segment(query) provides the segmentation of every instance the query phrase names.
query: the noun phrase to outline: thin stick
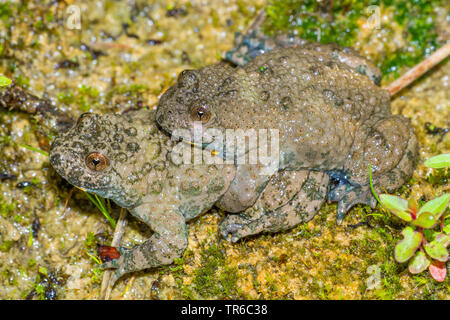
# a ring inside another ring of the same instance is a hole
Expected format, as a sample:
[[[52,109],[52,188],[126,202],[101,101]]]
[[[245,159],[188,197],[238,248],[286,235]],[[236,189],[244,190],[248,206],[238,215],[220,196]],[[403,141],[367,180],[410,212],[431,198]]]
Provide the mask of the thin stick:
[[[126,209],[122,208],[120,212],[120,215],[116,225],[116,227],[111,245],[111,246],[115,247],[119,246],[127,223],[126,217],[127,211]],[[113,271],[111,270],[105,270],[102,281],[101,289],[100,294],[100,300],[109,300],[112,288],[109,284],[111,276]]]
[[[418,64],[386,87],[385,88],[390,94],[392,96],[407,86],[412,82],[418,78],[423,74],[450,55],[450,42],[440,48],[427,58]]]
[[[261,26],[265,20],[266,16],[266,12],[264,7],[263,9],[260,10],[257,15],[254,19],[252,23],[248,25],[248,27],[244,29],[243,33],[246,34],[257,29],[261,27]]]
[[[65,202],[65,204],[62,214],[64,216],[66,209],[67,211],[68,204],[72,195],[72,194],[74,190],[74,188],[70,188],[72,189],[70,190]]]

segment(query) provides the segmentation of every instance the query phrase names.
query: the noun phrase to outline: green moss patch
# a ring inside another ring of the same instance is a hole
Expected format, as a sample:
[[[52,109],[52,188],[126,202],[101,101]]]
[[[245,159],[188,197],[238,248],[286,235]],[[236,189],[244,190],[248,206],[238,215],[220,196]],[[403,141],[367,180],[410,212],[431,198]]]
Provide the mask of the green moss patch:
[[[271,0],[267,8],[267,17],[264,29],[267,34],[289,33],[296,34],[300,37],[310,41],[319,41],[323,43],[336,43],[343,46],[355,46],[356,43],[367,43],[377,30],[364,34],[362,40],[359,35],[362,26],[375,11],[373,6],[377,6],[382,15],[386,14],[392,17],[387,24],[381,20],[380,27],[384,31],[383,50],[371,57],[381,70],[385,77],[396,77],[400,75],[400,69],[405,66],[409,67],[415,65],[441,45],[437,39],[437,24],[435,7],[444,7],[446,3],[442,0],[430,0],[426,1],[418,0],[380,0],[370,1],[348,0],[326,1],[302,0]],[[394,34],[400,32],[404,41],[404,47],[393,46],[392,38]]]

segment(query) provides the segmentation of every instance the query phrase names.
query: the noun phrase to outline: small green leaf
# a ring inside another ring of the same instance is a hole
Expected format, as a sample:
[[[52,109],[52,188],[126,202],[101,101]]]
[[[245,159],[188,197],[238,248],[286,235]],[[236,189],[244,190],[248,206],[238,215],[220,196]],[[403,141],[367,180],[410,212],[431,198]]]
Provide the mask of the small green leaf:
[[[418,232],[414,231],[413,227],[407,227],[403,229],[401,234],[403,235],[404,239],[398,242],[395,247],[394,252],[394,257],[397,262],[402,263],[408,261],[414,254],[419,247],[422,241],[422,234]]]
[[[425,245],[425,250],[428,255],[434,259],[439,260],[437,261],[446,262],[448,259],[448,252],[446,248],[442,242],[435,240]]]
[[[444,233],[447,235],[449,235],[450,233],[450,224],[448,225],[446,225],[443,229]]]
[[[12,80],[2,75],[0,75],[0,87],[2,87],[9,86],[12,82]]]
[[[432,213],[428,212],[423,212],[414,220],[412,222],[413,225],[427,229],[430,229],[434,227],[438,221]]]
[[[432,213],[435,217],[437,220],[441,216],[449,202],[450,198],[450,194],[448,193],[447,193],[443,195],[430,201],[429,201],[422,206],[419,211],[418,214],[419,215],[423,212],[428,212]]]
[[[32,247],[33,243],[33,234],[32,225],[30,225],[29,232],[29,234],[27,244],[27,248],[28,248]]]
[[[438,233],[435,237],[435,241],[442,244],[444,247],[448,247],[450,244],[450,235],[449,235],[442,233]]]
[[[421,251],[417,251],[417,252],[413,259],[410,260],[408,267],[409,271],[413,274],[417,274],[422,272],[422,271],[426,270],[431,262],[425,254]]]
[[[40,266],[38,270],[39,273],[43,275],[48,276],[48,269],[44,266]]]
[[[380,196],[380,200],[384,207],[403,220],[407,222],[411,221],[412,219],[411,215],[408,212],[408,201],[399,197],[390,195],[388,194],[381,194]]]
[[[449,167],[450,165],[450,154],[442,154],[432,157],[425,161],[424,165],[430,168],[442,168]]]

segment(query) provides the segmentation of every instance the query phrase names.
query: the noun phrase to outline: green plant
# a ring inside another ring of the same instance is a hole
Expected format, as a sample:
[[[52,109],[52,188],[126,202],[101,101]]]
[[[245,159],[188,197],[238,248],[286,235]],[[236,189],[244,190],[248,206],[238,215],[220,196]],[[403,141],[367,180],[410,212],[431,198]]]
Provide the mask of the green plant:
[[[267,17],[264,23],[264,30],[266,34],[289,33],[294,34],[309,41],[317,41],[323,43],[336,43],[342,46],[358,47],[362,43],[374,41],[376,32],[360,32],[364,21],[368,21],[370,14],[368,10],[371,6],[378,6],[383,17],[393,17],[388,21],[380,20],[382,33],[390,35],[385,39],[389,39],[400,30],[405,40],[405,44],[398,45],[386,40],[379,40],[380,50],[370,57],[381,70],[384,78],[397,77],[402,73],[402,68],[406,66],[411,67],[418,63],[442,44],[438,37],[436,8],[444,7],[446,2],[441,0],[429,0],[425,1],[415,0],[343,0],[325,1],[303,0],[269,0],[266,7]]]
[[[422,272],[428,268],[431,275],[436,281],[443,282],[446,278],[446,265],[449,255],[447,248],[450,243],[450,224],[445,224],[445,219],[450,216],[448,211],[446,211],[450,200],[450,194],[447,193],[425,203],[420,208],[414,198],[407,200],[400,197],[387,194],[381,194],[378,198],[373,188],[372,190],[379,202],[389,211],[408,224],[401,232],[403,239],[398,242],[394,249],[394,257],[397,262],[402,263],[409,261],[408,268],[412,274],[417,274]],[[441,155],[432,158],[425,162],[425,165],[436,168],[441,168],[449,163],[449,155]],[[439,231],[434,230],[439,224]]]
[[[406,200],[399,197],[386,194],[381,194],[380,198],[382,205],[392,213],[409,224],[401,232],[403,239],[396,244],[394,251],[394,257],[397,262],[402,263],[409,261],[409,271],[415,275],[429,268],[431,276],[438,281],[444,281],[446,276],[446,269],[445,264],[448,259],[448,255],[447,247],[450,243],[450,239],[449,228],[444,228],[444,213],[450,199],[450,194],[445,194],[426,203],[419,209],[415,199]],[[436,231],[432,230],[441,220],[440,230]],[[424,230],[431,230],[427,233],[430,240],[429,242]]]
[[[11,79],[8,78],[2,75],[0,75],[0,87],[3,87],[8,86],[12,83]]]
[[[443,168],[450,167],[450,154],[442,154],[435,156],[425,161],[424,165],[430,168],[434,168],[439,169]]]
[[[105,217],[110,223],[113,227],[114,228],[116,228],[116,221],[111,217],[107,208],[106,209],[105,199],[94,194],[94,197],[90,194],[84,190],[83,190],[91,202],[102,212]]]

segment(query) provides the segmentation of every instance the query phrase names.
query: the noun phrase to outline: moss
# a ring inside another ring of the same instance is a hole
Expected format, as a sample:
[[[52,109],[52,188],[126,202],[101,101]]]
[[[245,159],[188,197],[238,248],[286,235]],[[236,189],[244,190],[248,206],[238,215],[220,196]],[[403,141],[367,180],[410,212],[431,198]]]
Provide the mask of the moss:
[[[89,231],[85,239],[84,244],[86,249],[90,250],[94,250],[97,243],[97,239],[93,233]]]
[[[225,266],[225,258],[222,252],[222,248],[217,244],[207,245],[209,244],[203,244],[203,249],[201,254],[202,258],[202,266],[195,271],[195,275],[193,282],[195,291],[203,298],[229,297],[237,294],[236,283],[238,279],[237,272],[237,268]]]
[[[92,98],[98,98],[100,93],[98,89],[90,87],[91,86],[81,85],[79,89],[79,93],[82,95]]]
[[[362,16],[365,6],[364,1],[334,1],[334,7],[323,8],[321,3],[313,0],[272,0],[267,7],[267,14],[268,18],[265,27],[265,31],[270,34],[280,32],[291,32],[296,31],[300,37],[304,38],[310,41],[317,41],[320,28],[320,42],[325,43],[333,42],[348,46],[353,43],[358,28],[357,19]]]
[[[36,263],[35,259],[31,258],[28,260],[27,267],[30,268],[31,268],[35,266],[36,264]]]
[[[29,78],[28,78],[22,74],[20,74],[15,77],[14,81],[18,86],[23,87],[25,88],[29,86],[30,82]]]
[[[220,19],[219,15],[215,9],[211,9],[211,13],[210,11],[212,21],[212,25],[217,28],[220,26]]]
[[[183,270],[183,266],[185,263],[184,259],[182,258],[175,258],[172,266],[169,266],[169,268],[171,272],[175,272]]]
[[[297,231],[300,235],[301,238],[306,240],[311,238],[313,235],[311,231],[308,226],[308,224],[302,224],[297,227]]]
[[[222,288],[223,294],[226,297],[230,297],[236,294],[237,292],[236,284],[238,279],[238,269],[234,267],[228,267],[226,266],[223,271],[220,275],[219,280],[220,283]]]
[[[91,279],[92,283],[96,284],[100,284],[101,283],[104,271],[105,270],[103,270],[99,268],[93,268],[91,274]]]
[[[381,298],[393,299],[402,289],[400,281],[399,274],[405,266],[399,264],[392,260],[392,257],[391,260],[387,261],[381,266],[382,272],[382,279],[383,291],[380,297]]]
[[[17,280],[15,276],[10,270],[6,269],[4,269],[1,273],[1,277],[3,281],[7,283],[8,285],[15,286],[17,285]]]
[[[58,101],[64,104],[68,105],[72,104],[75,100],[75,97],[73,92],[71,91],[66,91],[59,93],[57,96]]]
[[[247,8],[247,4],[245,2],[241,1],[237,1],[237,4],[239,12],[245,16],[249,16],[250,14]]]
[[[437,169],[433,170],[433,172],[426,177],[427,181],[434,186],[444,185],[448,183],[450,179],[450,169],[448,168],[444,168],[440,169]]]
[[[0,18],[3,22],[8,30],[11,25],[11,23],[10,19],[13,15],[13,11],[12,9],[11,2],[9,1],[7,1],[3,3],[0,3]]]
[[[113,89],[113,92],[118,94],[130,96],[128,95],[134,95],[141,94],[148,90],[148,86],[140,84],[133,84],[131,85],[125,85],[117,86],[117,87]]]
[[[444,4],[443,0],[416,1],[404,0],[388,0],[368,1],[344,0],[334,1],[332,6],[324,6],[320,1],[306,0],[271,0],[267,8],[267,20],[264,27],[265,32],[269,34],[290,32],[296,33],[301,37],[311,41],[317,41],[320,32],[320,43],[337,43],[343,46],[352,46],[361,39],[357,39],[361,22],[367,20],[368,16],[366,10],[371,5],[381,6],[383,12],[391,12],[396,22],[381,26],[392,35],[394,26],[401,28],[407,47],[391,49],[389,43],[385,43],[385,49],[375,57],[375,61],[380,68],[385,78],[393,74],[395,78],[400,75],[399,70],[405,66],[413,66],[422,60],[426,55],[435,50],[440,45],[437,40],[435,12],[433,8]]]
[[[14,242],[10,240],[6,240],[8,241],[5,241],[1,243],[0,244],[0,251],[5,253],[9,251],[14,243]]]
[[[3,199],[0,194],[0,215],[5,218],[11,215],[15,212],[16,207],[14,203],[9,203],[3,202]]]

